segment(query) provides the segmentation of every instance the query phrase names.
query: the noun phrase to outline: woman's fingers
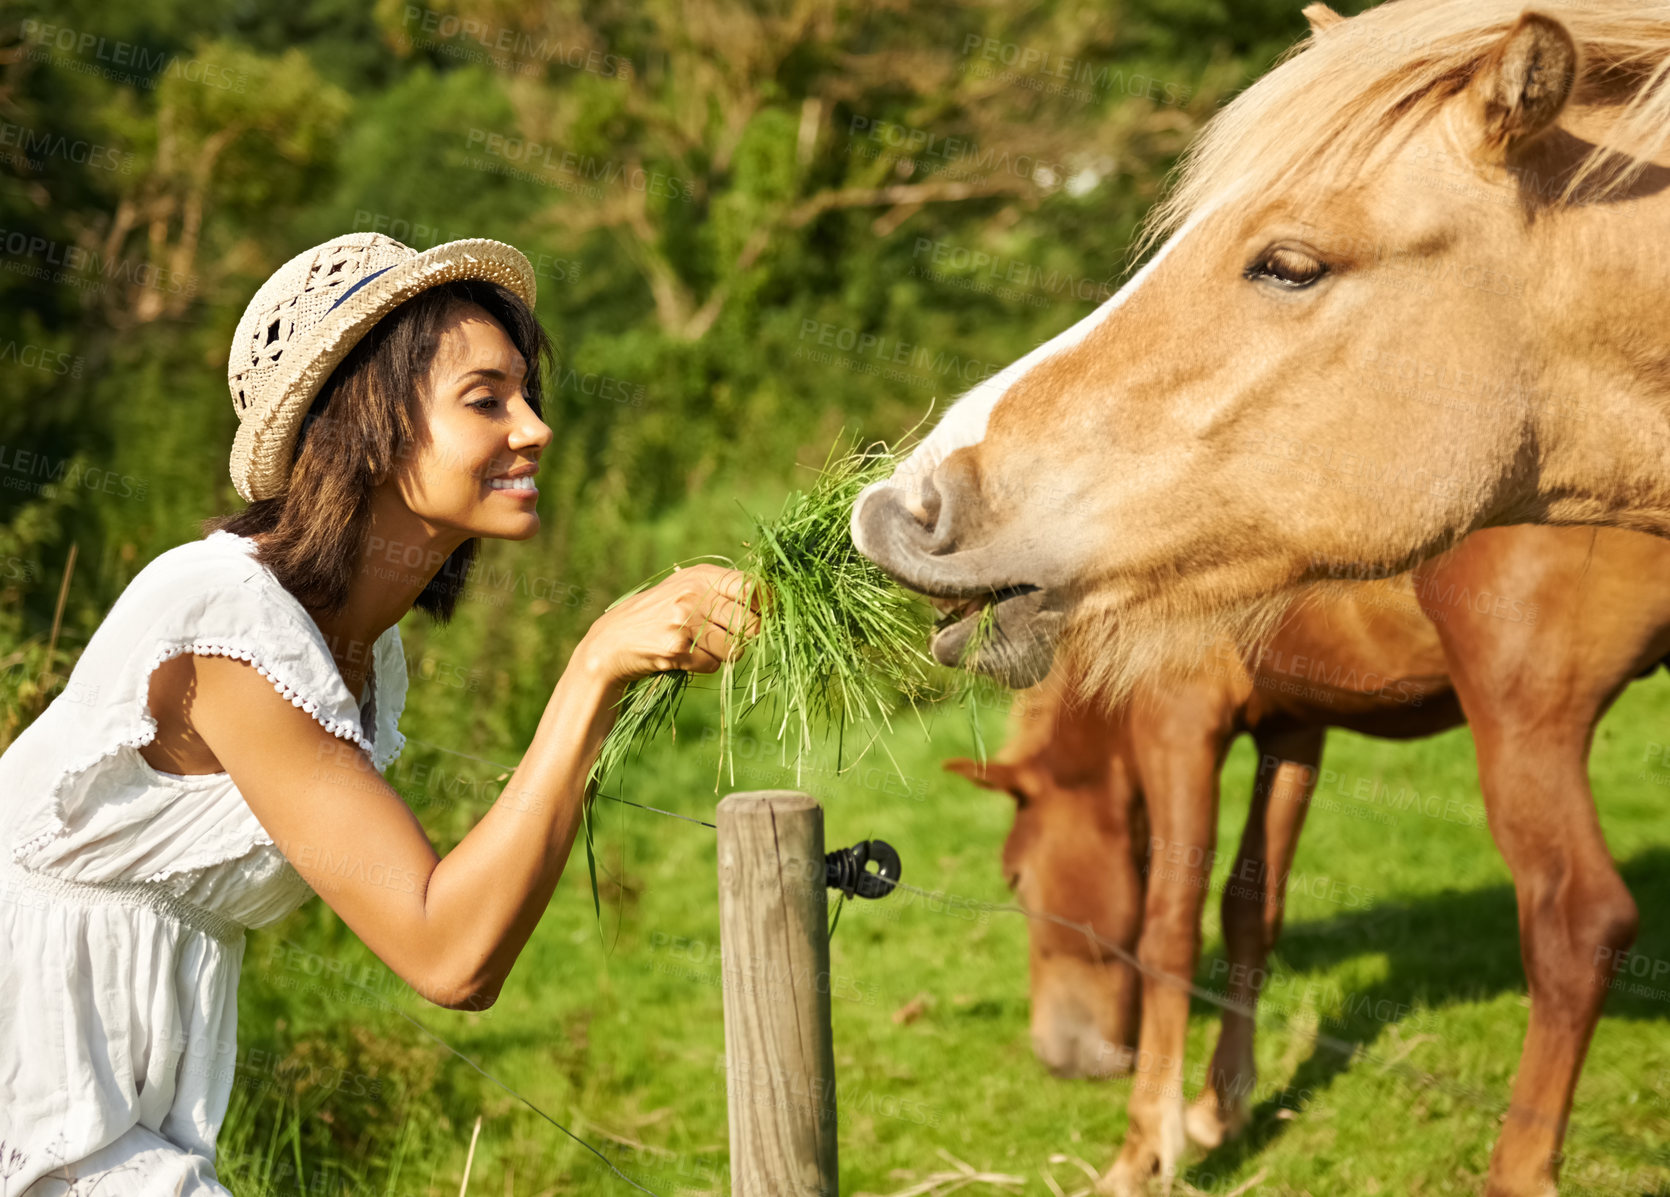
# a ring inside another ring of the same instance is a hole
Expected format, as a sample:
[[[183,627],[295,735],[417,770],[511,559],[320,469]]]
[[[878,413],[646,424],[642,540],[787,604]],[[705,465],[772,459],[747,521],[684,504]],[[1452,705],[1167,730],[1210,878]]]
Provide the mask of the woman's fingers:
[[[755,610],[736,601],[726,598],[714,606],[709,613],[712,621],[740,639],[748,639],[758,634],[761,626],[761,618]]]
[[[729,597],[720,596],[711,600],[705,610],[698,610],[686,618],[684,626],[693,633],[709,625],[717,626],[743,639],[750,638],[760,631],[760,616],[752,609]]]
[[[712,672],[741,655],[745,642],[761,632],[761,588],[742,572],[705,564],[680,568],[658,585],[637,595],[622,606],[618,617],[629,625],[636,623],[648,642],[660,641],[663,646],[654,656],[654,670],[685,669],[694,672]],[[666,630],[670,624],[675,645],[665,643]]]
[[[734,660],[743,651],[741,643],[717,626],[711,626],[694,637],[686,656],[690,663],[688,667],[692,672],[708,673],[716,671],[721,667],[727,656]]]
[[[746,573],[709,564],[689,568],[678,572],[678,581],[683,582],[698,580],[704,584],[704,594],[710,591],[714,594],[738,602],[746,601],[757,611],[761,598],[760,587],[751,581]]]
[[[759,617],[748,609],[726,598],[714,604],[705,616],[698,616],[685,625],[691,639],[688,653],[693,671],[710,672],[718,669],[727,657],[734,660],[743,650],[747,639],[759,632]]]

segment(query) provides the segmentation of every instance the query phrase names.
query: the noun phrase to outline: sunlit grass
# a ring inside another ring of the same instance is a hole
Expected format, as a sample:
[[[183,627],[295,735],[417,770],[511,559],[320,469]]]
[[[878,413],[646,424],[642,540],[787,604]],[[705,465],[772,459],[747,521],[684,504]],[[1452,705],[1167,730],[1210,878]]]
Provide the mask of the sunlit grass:
[[[1183,1181],[1219,1197],[1264,1174],[1245,1194],[1478,1194],[1528,1020],[1511,882],[1486,828],[1408,814],[1392,825],[1350,816],[1342,800],[1308,818],[1275,965],[1290,980],[1259,1018],[1260,1097],[1249,1137],[1211,1153],[1191,1148]],[[599,944],[584,871],[571,869],[492,1011],[477,1016],[412,1005],[413,1015],[663,1197],[729,1193],[722,998],[713,832],[647,813],[615,808],[605,853],[612,934]],[[972,1186],[962,1191],[1044,1197],[1089,1185],[1067,1155],[1104,1169],[1123,1138],[1129,1081],[1059,1081],[1034,1059],[1029,1042],[1026,924],[1013,916],[974,917],[970,906],[902,894],[848,905],[830,951],[843,1193],[896,1194],[947,1168],[941,1149],[974,1166],[1024,1178],[1015,1188]],[[408,1023],[378,1023],[387,1053],[360,1067],[394,1082],[413,1074],[375,1123],[339,1089],[307,1121],[335,1116],[333,1135],[301,1138],[308,1178],[328,1158],[363,1168],[351,1193],[457,1194],[475,1116],[485,1115],[468,1193],[613,1197],[634,1192],[576,1145],[454,1058],[431,1080],[406,1060],[424,1041]],[[928,739],[901,725],[891,746],[908,784],[901,793],[885,760],[839,775],[820,770],[796,787],[792,769],[738,741],[738,788],[804,788],[822,803],[830,846],[881,836],[901,851],[905,880],[930,892],[1007,901],[999,859],[1013,803],[941,772],[942,758],[970,753],[972,735],[961,718],[935,721]],[[1610,996],[1579,1088],[1562,1191],[1630,1196],[1670,1190],[1670,1004],[1621,991]],[[1670,715],[1670,679],[1663,674],[1630,687],[1601,727],[1593,764],[1599,816],[1643,913],[1639,953],[1670,959],[1661,787],[1641,779],[1643,755]],[[351,1045],[367,1011],[276,988],[268,937],[301,942],[350,973],[377,962],[313,902],[282,925],[252,934],[239,1047],[264,1047],[275,1005],[316,1036]],[[1325,762],[1344,777],[1371,776],[1477,804],[1470,735],[1461,730],[1405,745],[1334,733]],[[679,717],[679,736],[652,740],[633,775],[642,801],[710,818],[716,751],[714,695],[695,690]],[[1258,757],[1242,740],[1225,768],[1214,895],[1231,866]],[[298,1115],[272,1098],[250,1111],[249,1154],[272,1152],[276,1176],[295,1153],[284,1127]],[[1197,1002],[1189,1017],[1187,1096],[1194,1097],[1218,1031],[1217,1012]],[[1216,899],[1207,902],[1201,982],[1218,986],[1223,956]],[[1301,1005],[1329,1019],[1320,1029],[1373,1052],[1355,1060],[1315,1044]],[[1366,908],[1326,900],[1334,880],[1373,895]],[[1354,1013],[1365,997],[1399,1011],[1389,1023]],[[985,710],[983,733],[1000,735],[1001,711]],[[1408,1074],[1378,1064],[1407,1050]],[[1457,1088],[1485,1092],[1495,1103],[1458,1099]],[[398,1182],[389,1178],[406,1134]]]

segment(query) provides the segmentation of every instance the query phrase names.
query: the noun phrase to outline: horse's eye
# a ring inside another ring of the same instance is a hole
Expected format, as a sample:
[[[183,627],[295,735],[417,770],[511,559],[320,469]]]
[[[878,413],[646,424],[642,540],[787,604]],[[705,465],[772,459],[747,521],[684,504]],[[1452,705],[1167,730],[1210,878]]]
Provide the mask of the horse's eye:
[[[1290,288],[1301,288],[1314,283],[1326,273],[1326,265],[1305,251],[1283,246],[1268,250],[1245,274],[1250,279],[1259,279]]]

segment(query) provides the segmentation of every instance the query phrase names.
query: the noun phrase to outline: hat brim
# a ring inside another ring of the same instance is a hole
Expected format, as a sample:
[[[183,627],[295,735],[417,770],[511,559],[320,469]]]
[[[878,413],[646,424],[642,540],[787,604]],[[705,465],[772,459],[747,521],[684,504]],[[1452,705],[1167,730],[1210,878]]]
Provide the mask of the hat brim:
[[[275,497],[286,490],[291,457],[302,420],[326,380],[359,340],[383,317],[410,298],[439,284],[471,279],[500,283],[533,308],[538,291],[533,268],[526,256],[510,245],[489,239],[466,239],[435,246],[370,278],[343,298],[309,334],[304,346],[291,345],[266,388],[275,397],[260,410],[248,413],[238,427],[231,453],[230,471],[236,491],[248,502]]]

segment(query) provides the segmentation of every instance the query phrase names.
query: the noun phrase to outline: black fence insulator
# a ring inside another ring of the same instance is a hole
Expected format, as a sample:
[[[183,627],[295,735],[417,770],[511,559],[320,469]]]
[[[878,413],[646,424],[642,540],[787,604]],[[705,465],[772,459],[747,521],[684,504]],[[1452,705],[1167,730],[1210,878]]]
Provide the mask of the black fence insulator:
[[[848,898],[857,897],[871,899],[883,897],[892,892],[901,877],[901,861],[895,849],[885,841],[871,840],[826,853],[826,877],[828,887],[839,890]],[[874,872],[868,868],[871,863],[876,866]]]

